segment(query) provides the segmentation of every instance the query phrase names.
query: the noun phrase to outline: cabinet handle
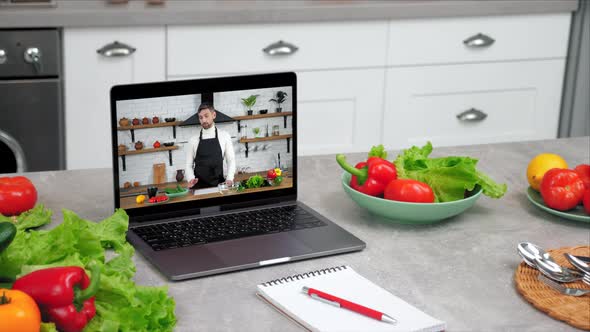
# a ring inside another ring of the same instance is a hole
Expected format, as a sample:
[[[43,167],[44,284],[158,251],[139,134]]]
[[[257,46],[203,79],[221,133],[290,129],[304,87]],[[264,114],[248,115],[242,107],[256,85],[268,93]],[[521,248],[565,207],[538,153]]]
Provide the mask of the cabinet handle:
[[[487,47],[493,44],[495,41],[494,39],[484,34],[480,33],[477,34],[466,39],[462,42],[468,47],[473,48],[480,48]]]
[[[103,56],[108,57],[119,57],[128,56],[134,53],[136,49],[126,44],[118,42],[117,40],[112,43],[108,44],[97,50],[97,52]]]
[[[1,64],[5,63],[7,59],[7,55],[5,50],[4,49],[0,49],[0,64]]]
[[[460,121],[467,122],[476,122],[483,121],[487,116],[487,114],[477,109],[473,108],[470,109],[465,111],[461,113],[456,116]]]
[[[285,42],[281,40],[278,40],[280,41],[271,44],[262,50],[267,54],[273,56],[286,55],[290,55],[298,51],[298,47],[290,43]]]
[[[7,145],[9,149],[13,152],[16,160],[17,172],[19,173],[26,172],[27,168],[25,156],[24,152],[21,146],[17,140],[7,133],[1,130],[0,131],[0,141]]]

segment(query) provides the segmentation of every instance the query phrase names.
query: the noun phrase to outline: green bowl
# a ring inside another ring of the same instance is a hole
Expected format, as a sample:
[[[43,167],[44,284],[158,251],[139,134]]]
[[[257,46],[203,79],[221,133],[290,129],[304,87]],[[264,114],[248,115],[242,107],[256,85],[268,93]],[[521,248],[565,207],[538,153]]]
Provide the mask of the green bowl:
[[[392,222],[402,224],[428,224],[440,221],[462,213],[473,205],[480,196],[482,192],[481,188],[466,198],[458,201],[438,203],[412,203],[388,200],[381,198],[367,195],[352,189],[349,185],[351,177],[350,173],[344,172],[342,176],[342,184],[344,189],[354,202],[374,214],[388,219]]]
[[[170,194],[166,193],[164,194],[170,198],[173,198],[187,195],[189,191],[190,190],[185,188],[183,191],[176,193],[172,193]]]

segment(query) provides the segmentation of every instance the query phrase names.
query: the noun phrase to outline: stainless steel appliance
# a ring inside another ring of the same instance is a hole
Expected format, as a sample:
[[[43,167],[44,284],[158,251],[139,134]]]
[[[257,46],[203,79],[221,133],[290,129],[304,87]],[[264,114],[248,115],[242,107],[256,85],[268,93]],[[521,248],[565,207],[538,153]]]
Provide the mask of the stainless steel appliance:
[[[21,30],[0,30],[0,173],[8,173],[30,171],[60,170],[65,168],[65,147],[64,116],[62,98],[61,55],[61,38],[59,29],[23,29]]]

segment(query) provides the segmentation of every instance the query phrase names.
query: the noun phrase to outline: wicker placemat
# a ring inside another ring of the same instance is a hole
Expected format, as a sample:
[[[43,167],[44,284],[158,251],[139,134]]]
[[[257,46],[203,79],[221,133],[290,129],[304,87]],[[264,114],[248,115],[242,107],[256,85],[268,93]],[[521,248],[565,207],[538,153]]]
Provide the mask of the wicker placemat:
[[[590,330],[590,295],[586,295],[578,297],[564,295],[554,290],[537,279],[539,271],[530,267],[523,262],[521,262],[516,271],[515,276],[516,289],[525,299],[538,309],[554,318],[565,322],[575,327],[586,330]],[[576,247],[565,247],[548,251],[558,264],[574,269],[563,255],[565,253],[569,253],[575,255],[590,256],[590,246],[578,246]],[[568,287],[590,289],[590,286],[580,281],[562,284]]]

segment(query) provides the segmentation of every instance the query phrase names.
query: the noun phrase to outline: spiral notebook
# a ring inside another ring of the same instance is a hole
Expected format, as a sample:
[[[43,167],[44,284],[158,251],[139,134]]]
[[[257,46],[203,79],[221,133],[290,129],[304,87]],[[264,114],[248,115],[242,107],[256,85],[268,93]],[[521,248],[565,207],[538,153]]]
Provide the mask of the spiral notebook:
[[[443,331],[446,327],[446,323],[430,316],[363,277],[348,266],[339,266],[282,278],[257,285],[258,296],[279,311],[310,331]],[[337,307],[312,299],[301,291],[304,286],[316,289],[385,313],[397,320],[396,324],[385,323],[342,308]]]

